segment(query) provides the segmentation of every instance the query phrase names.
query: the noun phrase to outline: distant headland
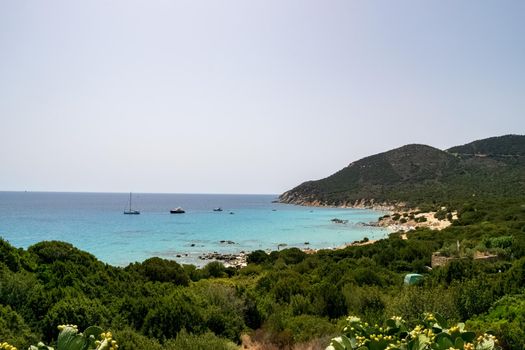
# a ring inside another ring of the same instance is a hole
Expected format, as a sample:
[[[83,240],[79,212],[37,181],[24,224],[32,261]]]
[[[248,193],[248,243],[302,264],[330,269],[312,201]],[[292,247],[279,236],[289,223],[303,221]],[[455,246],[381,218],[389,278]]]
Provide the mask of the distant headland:
[[[442,150],[427,145],[411,144],[358,160],[332,175],[318,181],[308,181],[280,195],[279,202],[311,206],[329,206],[382,209],[411,208],[425,206],[453,205],[473,197],[487,199],[499,196],[514,198],[525,195],[525,135],[506,135],[478,140],[467,144]]]

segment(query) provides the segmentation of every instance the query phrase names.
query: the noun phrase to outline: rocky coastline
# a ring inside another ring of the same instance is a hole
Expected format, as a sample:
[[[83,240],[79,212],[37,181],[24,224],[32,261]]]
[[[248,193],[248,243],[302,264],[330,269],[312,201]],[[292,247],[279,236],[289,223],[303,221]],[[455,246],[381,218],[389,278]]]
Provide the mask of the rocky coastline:
[[[362,199],[352,202],[347,200],[341,204],[332,203],[323,201],[317,198],[313,194],[306,195],[295,192],[292,190],[282,194],[279,198],[279,203],[316,207],[346,208],[353,209],[368,209],[386,212],[387,214],[378,218],[377,222],[366,223],[363,225],[370,226],[384,227],[389,229],[393,232],[404,231],[410,231],[419,227],[440,230],[450,226],[453,220],[457,219],[457,212],[453,212],[444,207],[437,211],[422,212],[417,208],[410,208],[403,202],[392,203],[390,202],[378,202],[373,199]]]
[[[406,204],[402,202],[397,203],[385,202],[380,202],[373,199],[367,199],[363,198],[355,201],[345,201],[341,203],[336,203],[324,201],[312,195],[303,195],[289,190],[281,195],[278,200],[279,203],[313,207],[345,208],[352,209],[369,209],[389,212],[406,208]]]

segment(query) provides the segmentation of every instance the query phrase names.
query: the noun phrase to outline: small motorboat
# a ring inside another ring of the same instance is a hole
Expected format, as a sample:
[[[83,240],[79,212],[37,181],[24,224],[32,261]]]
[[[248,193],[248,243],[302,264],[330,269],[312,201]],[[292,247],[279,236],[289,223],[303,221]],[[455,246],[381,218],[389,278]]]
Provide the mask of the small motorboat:
[[[222,208],[218,207],[216,208],[214,208],[213,211],[217,212],[221,212],[224,210]]]
[[[180,214],[185,213],[185,210],[180,207],[176,207],[178,208],[172,209],[171,208],[170,213],[173,214]]]

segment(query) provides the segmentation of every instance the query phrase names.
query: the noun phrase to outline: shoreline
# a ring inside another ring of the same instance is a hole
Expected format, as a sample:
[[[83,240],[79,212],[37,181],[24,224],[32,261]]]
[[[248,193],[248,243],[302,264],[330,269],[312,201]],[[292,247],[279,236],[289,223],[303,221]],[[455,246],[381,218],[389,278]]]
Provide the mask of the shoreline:
[[[200,261],[207,261],[207,263],[215,261],[219,261],[226,267],[241,268],[247,266],[247,257],[251,252],[241,251],[237,253],[219,253],[215,251],[204,253],[198,257]],[[341,209],[351,209],[372,210],[380,212],[392,214],[397,207],[385,204],[372,206],[363,204],[355,205],[347,205],[337,206],[325,204],[318,201],[314,202],[309,202],[301,204],[281,201],[280,199],[272,202],[282,204],[309,207]],[[353,246],[361,246],[375,243],[381,239],[370,239],[366,236],[361,240],[343,244],[335,247],[315,248],[291,246],[283,246],[284,249],[289,248],[297,248],[307,254],[314,254],[321,250],[338,250]],[[389,227],[380,225],[381,219],[384,216],[378,216],[375,222],[363,223],[360,225],[381,228],[385,228],[390,231],[389,233],[395,232]],[[347,223],[342,221],[338,222],[339,219],[335,218],[330,221],[338,223]],[[276,250],[265,249],[267,250],[260,249],[268,254]],[[277,244],[278,250],[281,244]]]
[[[406,209],[402,211],[395,211],[395,207],[388,207],[392,210],[387,211],[385,206],[366,207],[317,205],[304,205],[302,206],[357,209],[368,209],[388,212],[388,214],[378,217],[376,221],[362,225],[385,228],[391,233],[399,233],[402,240],[408,239],[407,233],[418,228],[426,228],[432,230],[439,231],[452,225],[452,221],[458,218],[456,211],[451,211],[444,207],[437,211],[422,212],[417,209]],[[205,254],[211,258],[201,260],[220,261],[227,267],[241,268],[247,266],[247,256],[252,252],[246,252],[242,251],[237,254],[220,254],[216,252]],[[384,238],[376,239],[371,239],[365,237],[361,240],[343,244],[335,247],[317,248],[311,248],[289,247],[292,248],[297,248],[307,254],[315,254],[321,250],[339,250],[351,247],[361,246],[373,244]],[[339,219],[332,219],[333,222],[338,222]],[[267,255],[272,251],[266,250]],[[286,204],[299,205],[290,203],[282,203]]]
[[[441,207],[438,211],[421,212],[417,207],[413,208],[407,207],[405,203],[399,203],[395,204],[384,202],[380,204],[375,204],[374,200],[368,201],[364,200],[356,201],[352,204],[347,203],[340,205],[334,205],[323,202],[319,200],[309,200],[303,199],[299,200],[295,199],[292,200],[279,198],[278,203],[310,207],[334,208],[347,209],[365,209],[385,212],[388,213],[378,218],[375,223],[370,223],[369,226],[383,227],[387,228],[394,232],[415,230],[420,227],[425,227],[434,230],[441,230],[451,225],[452,221],[458,219],[457,211],[453,211],[445,207]],[[396,213],[407,221],[403,222],[394,222],[397,220],[387,220],[387,218],[395,215]],[[448,216],[446,221],[445,217],[439,218],[437,216],[441,212]],[[284,196],[286,199],[286,192]]]
[[[254,251],[241,251],[237,253],[219,253],[215,251],[213,252],[206,252],[198,257],[200,261],[206,261],[206,264],[215,261],[219,261],[227,268],[231,267],[236,268],[242,268],[247,266],[247,256]],[[353,209],[372,210],[391,214],[397,207],[390,205],[375,205],[373,206],[361,204],[357,205],[346,205],[338,206],[330,205],[318,202],[310,202],[301,204],[281,201],[280,199],[272,202],[282,204],[306,207],[331,208],[336,209]],[[369,239],[366,235],[363,239],[333,247],[317,248],[290,246],[291,247],[283,246],[284,249],[289,248],[296,248],[307,254],[315,254],[321,250],[338,250],[353,246],[361,246],[375,243],[381,239]],[[375,222],[361,223],[363,226],[367,226],[381,228],[385,228],[392,232],[391,228],[379,225],[383,216],[378,216]],[[335,218],[330,221],[338,223],[347,223],[345,222],[338,222],[339,219]],[[260,249],[269,254],[275,250],[265,249],[267,250]],[[277,244],[278,250],[281,244]]]
[[[227,253],[223,254],[216,252],[202,254],[198,259],[207,263],[201,267],[203,267],[212,262],[217,261],[222,263],[227,268],[242,268],[248,265],[247,261],[248,255],[253,252],[249,252],[242,251],[238,253]],[[348,247],[369,245],[375,243],[381,239],[369,239],[366,237],[362,240],[344,244],[336,247],[320,248],[316,249],[312,248],[287,247],[290,248],[296,248],[307,254],[315,254],[322,250],[340,250]],[[270,255],[273,251],[264,250],[266,254]]]

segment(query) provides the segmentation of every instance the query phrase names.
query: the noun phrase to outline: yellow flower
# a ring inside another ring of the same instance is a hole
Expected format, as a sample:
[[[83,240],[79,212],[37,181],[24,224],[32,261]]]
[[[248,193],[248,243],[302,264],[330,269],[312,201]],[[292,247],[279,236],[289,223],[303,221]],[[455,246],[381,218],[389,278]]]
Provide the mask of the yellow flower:
[[[454,326],[450,328],[449,331],[450,333],[454,333],[459,332],[459,328],[458,326]]]
[[[358,317],[354,316],[349,316],[347,319],[348,322],[359,322],[362,320]]]

